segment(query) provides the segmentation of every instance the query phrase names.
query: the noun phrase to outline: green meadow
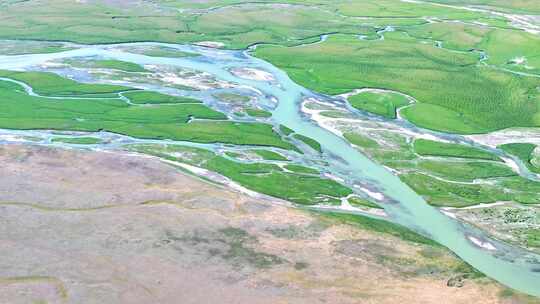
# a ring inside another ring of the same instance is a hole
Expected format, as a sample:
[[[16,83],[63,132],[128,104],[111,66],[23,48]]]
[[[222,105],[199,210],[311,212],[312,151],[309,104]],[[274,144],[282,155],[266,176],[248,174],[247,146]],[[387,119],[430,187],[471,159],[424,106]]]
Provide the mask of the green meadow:
[[[92,145],[101,143],[102,141],[101,139],[93,137],[56,137],[51,140],[51,142],[58,143],[76,144],[81,145]]]
[[[239,123],[228,121],[225,115],[209,108],[202,104],[181,103],[162,105],[130,105],[119,99],[107,98],[54,99],[28,95],[19,84],[0,80],[0,105],[3,109],[0,115],[0,127],[15,129],[47,129],[81,131],[98,131],[103,130],[140,138],[185,140],[208,143],[215,142],[250,145],[272,146],[287,149],[294,149],[293,145],[282,140],[278,134],[274,132],[271,125],[252,123]],[[105,85],[85,85],[70,80],[60,81],[55,74],[28,72],[30,73],[14,72],[3,75],[38,86],[40,93],[50,95],[68,95],[68,93],[108,93],[129,90],[128,88]],[[61,86],[62,82],[69,86]]]
[[[68,59],[63,61],[63,63],[66,63],[74,67],[79,68],[104,69],[109,69],[118,70],[126,72],[146,72],[148,71],[138,64],[119,60],[107,59],[99,59],[97,60],[73,58],[74,59]]]
[[[451,157],[456,158],[479,159],[501,161],[501,159],[492,153],[476,148],[469,146],[458,144],[451,143],[447,143],[423,139],[418,139],[413,142],[414,151],[420,155],[425,156],[430,156]]]
[[[217,155],[210,151],[196,148],[169,145],[165,146],[155,145],[134,145],[127,147],[131,150],[152,155],[171,160],[186,163],[213,171],[223,175],[251,190],[304,205],[313,205],[322,203],[329,204],[339,204],[340,198],[352,194],[352,190],[332,180],[321,178],[316,170],[305,167],[301,170],[299,165],[294,171],[288,164],[287,169],[294,172],[285,172],[278,165],[261,163],[240,163]]]
[[[129,99],[131,103],[138,104],[166,104],[189,103],[202,103],[201,101],[191,98],[162,94],[157,92],[149,91],[131,91],[122,93],[123,96]]]
[[[123,86],[100,84],[87,84],[78,82],[52,73],[42,72],[24,72],[0,70],[0,77],[7,78],[22,82],[30,86],[38,95],[52,96],[95,95],[111,97],[116,97],[118,92],[132,90],[134,89]]]
[[[471,134],[487,132],[515,126],[540,126],[539,110],[540,92],[536,89],[540,84],[540,78],[519,76],[487,67],[477,65],[478,55],[471,53],[459,53],[434,47],[398,32],[385,33],[385,40],[367,41],[344,35],[333,36],[323,43],[291,48],[279,46],[265,46],[257,48],[255,54],[285,70],[297,83],[319,92],[332,95],[345,93],[361,88],[380,88],[402,92],[417,99],[418,103],[406,108],[401,112],[406,119],[421,127],[445,132]]]
[[[525,165],[529,170],[535,173],[540,173],[540,168],[534,164],[532,161],[534,157],[534,153],[533,153],[537,146],[533,144],[527,143],[509,143],[511,144],[506,144],[498,146],[498,148],[520,159]]]
[[[390,119],[395,119],[397,115],[396,111],[398,108],[409,104],[409,100],[405,97],[399,94],[390,92],[362,92],[348,98],[350,105],[357,109],[362,110],[383,116]]]
[[[286,157],[279,153],[273,151],[257,149],[258,150],[252,150],[253,153],[261,157],[261,158],[265,160],[282,161],[288,161],[288,159]]]

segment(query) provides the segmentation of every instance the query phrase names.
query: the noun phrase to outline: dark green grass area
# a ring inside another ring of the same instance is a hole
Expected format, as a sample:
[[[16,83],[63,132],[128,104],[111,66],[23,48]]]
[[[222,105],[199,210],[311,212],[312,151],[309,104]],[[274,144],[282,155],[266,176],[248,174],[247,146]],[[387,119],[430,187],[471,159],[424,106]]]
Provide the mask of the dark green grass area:
[[[390,119],[395,119],[397,115],[396,110],[398,108],[409,104],[409,100],[402,95],[396,93],[386,92],[382,93],[374,92],[362,92],[362,93],[354,95],[348,98],[349,103],[355,108],[383,116]]]
[[[504,144],[497,147],[510,154],[515,156],[521,160],[527,167],[531,171],[536,173],[540,173],[540,168],[537,167],[531,162],[533,158],[533,152],[537,146],[529,143],[511,143],[509,144]]]
[[[105,99],[101,98],[83,99],[52,99],[28,95],[20,86],[12,82],[0,81],[0,127],[10,129],[46,129],[80,131],[89,131],[93,132],[103,130],[140,138],[182,140],[209,143],[215,142],[248,145],[273,146],[286,149],[296,149],[293,145],[282,140],[278,134],[274,132],[271,125],[252,123],[238,123],[227,121],[210,121],[226,119],[225,115],[200,104],[182,104],[139,106],[130,105],[118,99]],[[195,120],[187,123],[192,118],[207,119],[202,121]]]
[[[187,103],[203,103],[200,101],[192,98],[176,96],[168,95],[150,91],[134,91],[130,92],[121,93],[133,103],[136,104],[164,104]]]
[[[480,159],[498,161],[502,160],[496,155],[480,149],[464,145],[451,143],[447,143],[423,139],[418,139],[413,142],[414,151],[420,155],[425,156],[434,156],[449,157],[473,159]]]
[[[107,69],[119,70],[126,72],[148,72],[140,65],[135,63],[117,60],[109,59],[95,60],[83,58],[73,58],[62,61],[74,67],[81,68]]]
[[[22,82],[32,87],[35,93],[46,96],[59,96],[82,95],[96,95],[113,97],[117,96],[116,93],[135,89],[123,86],[102,84],[85,84],[68,79],[52,73],[42,72],[23,72],[0,70],[0,77],[7,78]]]
[[[346,35],[335,35],[322,43],[297,47],[265,46],[259,47],[255,52],[256,56],[266,60],[285,70],[293,80],[306,87],[319,92],[333,95],[345,93],[361,88],[380,88],[402,92],[416,99],[420,102],[402,110],[403,116],[418,126],[440,131],[469,134],[487,132],[517,126],[540,126],[539,112],[540,92],[536,89],[540,84],[539,78],[520,76],[478,65],[478,55],[473,53],[459,53],[437,48],[430,44],[424,44],[399,32],[385,33],[385,40],[365,41]]]
[[[142,153],[154,155],[167,159],[183,162],[213,171],[223,175],[251,190],[300,204],[309,205],[324,203],[336,204],[340,202],[339,198],[347,196],[352,193],[352,190],[332,180],[319,177],[285,172],[278,165],[259,163],[239,163],[217,155],[210,151],[195,148],[175,146],[134,145],[129,148]]]
[[[477,179],[482,179],[500,177],[507,177],[514,176],[517,174],[507,166],[502,164],[487,162],[459,162],[439,161],[423,160],[418,162],[417,167],[419,170],[429,172],[429,173],[442,178],[454,181],[472,182]]]
[[[280,125],[279,128],[282,133],[287,136],[292,134],[293,133],[295,132],[291,129],[283,125]]]
[[[320,174],[319,170],[318,170],[308,167],[300,165],[292,164],[287,164],[289,165],[285,165],[284,168],[295,173],[305,174],[318,175]]]
[[[376,204],[369,200],[362,198],[354,196],[348,199],[349,204],[356,207],[366,207],[378,209],[383,209],[382,207]]]
[[[256,150],[252,150],[252,152],[263,158],[265,160],[284,161],[288,161],[288,159],[286,157],[279,153],[273,151],[267,150],[262,150],[258,149]]]
[[[50,140],[53,142],[65,143],[69,144],[90,145],[98,144],[102,142],[102,140],[98,138],[92,137],[69,137],[71,138],[63,137],[57,137]]]
[[[269,112],[264,110],[253,108],[248,108],[247,110],[246,108],[246,113],[250,116],[254,117],[267,118],[272,116],[273,115]]]
[[[293,137],[303,142],[309,146],[316,151],[320,153],[322,153],[322,148],[320,144],[315,140],[309,137],[298,134],[294,134]]]

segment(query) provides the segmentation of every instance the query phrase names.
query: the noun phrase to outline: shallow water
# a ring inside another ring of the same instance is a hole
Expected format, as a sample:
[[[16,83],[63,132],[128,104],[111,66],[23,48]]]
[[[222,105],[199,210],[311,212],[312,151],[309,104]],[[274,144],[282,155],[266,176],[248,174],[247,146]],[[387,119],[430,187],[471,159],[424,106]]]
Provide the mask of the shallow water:
[[[467,262],[490,277],[508,286],[532,295],[540,296],[540,257],[531,253],[490,239],[482,232],[448,217],[429,205],[418,195],[383,167],[371,161],[340,138],[303,117],[300,110],[300,102],[303,97],[316,95],[291,81],[285,73],[267,62],[252,57],[242,52],[207,49],[199,47],[152,43],[138,43],[133,45],[164,45],[177,48],[182,51],[202,53],[202,57],[176,58],[159,58],[121,52],[114,45],[98,46],[84,46],[79,49],[60,53],[13,56],[0,56],[0,69],[21,69],[41,64],[49,60],[82,56],[102,56],[142,64],[164,64],[193,69],[210,73],[221,79],[257,89],[269,98],[273,96],[279,101],[277,106],[272,112],[272,121],[277,124],[283,124],[300,134],[314,138],[322,145],[325,157],[330,163],[329,169],[333,175],[344,178],[348,185],[366,185],[386,196],[382,204],[392,221],[405,225],[428,236],[449,248]],[[249,80],[236,77],[227,70],[233,67],[247,67],[260,68],[273,74],[277,83]],[[487,248],[481,248],[482,243]]]

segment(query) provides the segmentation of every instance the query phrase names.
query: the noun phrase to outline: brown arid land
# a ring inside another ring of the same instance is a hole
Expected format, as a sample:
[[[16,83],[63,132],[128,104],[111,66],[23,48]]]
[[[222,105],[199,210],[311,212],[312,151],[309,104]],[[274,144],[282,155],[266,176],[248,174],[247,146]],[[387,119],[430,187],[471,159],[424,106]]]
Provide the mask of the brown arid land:
[[[459,273],[464,264],[444,248],[407,241],[330,217],[250,197],[199,180],[153,158],[107,152],[67,150],[39,146],[5,145],[0,149],[0,303],[289,303],[536,303],[533,299],[513,292],[486,278],[472,278]]]

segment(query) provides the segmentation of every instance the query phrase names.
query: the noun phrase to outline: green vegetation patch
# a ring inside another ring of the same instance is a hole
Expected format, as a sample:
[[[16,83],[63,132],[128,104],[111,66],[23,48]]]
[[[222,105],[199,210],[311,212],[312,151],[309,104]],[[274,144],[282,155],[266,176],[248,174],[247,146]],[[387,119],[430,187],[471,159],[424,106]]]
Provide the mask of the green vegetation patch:
[[[344,137],[351,143],[360,147],[367,148],[378,148],[379,144],[374,140],[366,136],[356,133],[348,132],[343,134]]]
[[[298,134],[294,134],[293,137],[303,142],[309,146],[316,151],[320,153],[322,153],[322,148],[320,144],[315,140],[306,136],[305,136]]]
[[[368,41],[345,35],[333,35],[322,43],[296,47],[262,46],[255,51],[256,56],[266,60],[285,70],[294,81],[310,89],[326,94],[335,95],[350,92],[360,88],[378,88],[401,92],[415,98],[419,102],[402,110],[403,116],[418,126],[439,131],[468,134],[487,132],[517,126],[540,126],[540,118],[538,105],[540,101],[540,91],[536,89],[540,84],[540,78],[521,76],[480,65],[478,65],[478,54],[456,52],[439,48],[423,43],[400,32],[386,32],[384,40]]]
[[[383,116],[390,119],[395,119],[397,115],[396,112],[397,108],[404,106],[409,104],[409,100],[401,94],[389,92],[371,92],[367,91],[352,96],[348,98],[349,103],[355,108]]]
[[[201,101],[191,98],[176,96],[168,95],[156,92],[150,91],[132,91],[128,92],[122,93],[122,95],[129,99],[132,103],[137,104],[163,104],[186,103],[201,103]]]
[[[86,84],[62,77],[53,73],[41,72],[23,72],[0,70],[0,77],[7,78],[22,82],[32,87],[37,94],[51,96],[89,95],[92,94],[111,94],[108,96],[117,96],[114,93],[125,91],[133,90],[133,88],[115,85],[99,84]]]
[[[416,192],[424,197],[427,202],[432,205],[437,206],[466,207],[482,203],[493,203],[493,202],[509,200],[510,196],[497,187],[488,185],[478,185],[464,184],[442,181],[423,174],[413,173],[399,175],[400,178]]]
[[[95,132],[103,130],[140,138],[181,140],[208,143],[220,142],[233,144],[271,146],[287,149],[296,149],[293,145],[282,140],[280,136],[274,132],[271,125],[254,123],[239,123],[228,121],[209,121],[226,119],[225,115],[200,104],[180,104],[141,106],[128,104],[118,99],[105,99],[101,98],[83,99],[53,99],[29,95],[17,84],[5,81],[0,81],[0,127],[10,129],[46,129]],[[203,121],[190,121],[192,118],[207,119]]]
[[[269,112],[264,110],[253,108],[248,108],[247,110],[246,108],[246,112],[249,116],[256,117],[267,118],[272,116],[273,115]]]
[[[448,180],[455,181],[472,182],[473,180],[480,179],[500,177],[508,177],[518,175],[507,166],[499,163],[483,162],[457,162],[439,161],[423,160],[418,162],[417,167],[420,170]]]
[[[240,103],[240,104],[249,102],[250,101],[250,97],[243,95],[232,93],[218,93],[213,96],[224,102],[235,103]]]
[[[315,169],[300,165],[292,164],[287,164],[289,165],[285,165],[284,168],[295,173],[305,174],[318,175],[320,174],[319,170]]]
[[[295,132],[293,130],[289,128],[284,125],[280,125],[279,128],[281,132],[287,136],[291,135],[291,134]]]
[[[98,138],[92,137],[56,137],[51,140],[52,142],[59,143],[75,144],[82,145],[93,145],[102,143],[102,140]]]
[[[416,139],[413,144],[415,152],[420,155],[427,156],[434,156],[449,157],[473,159],[481,159],[497,161],[502,161],[499,157],[489,152],[476,148],[464,145],[451,143],[446,143],[442,142],[423,139]]]
[[[340,202],[340,198],[352,194],[352,190],[332,180],[319,177],[285,172],[278,165],[259,163],[240,163],[217,155],[210,151],[196,148],[176,146],[138,145],[133,145],[128,148],[136,151],[153,155],[172,160],[186,163],[213,171],[223,175],[251,190],[304,205],[327,204],[336,204]]]
[[[365,207],[379,209],[383,209],[382,207],[377,204],[376,204],[371,201],[360,197],[355,196],[348,198],[348,201],[351,206],[358,207]]]
[[[81,58],[83,59],[76,58],[64,60],[63,62],[68,64],[74,67],[81,68],[106,69],[111,69],[118,70],[126,72],[148,72],[140,65],[135,63],[117,60],[109,59],[96,60]]]
[[[256,150],[252,150],[252,152],[263,158],[265,160],[284,161],[288,161],[288,159],[286,157],[279,153],[273,151],[267,150],[262,150],[258,149]]]
[[[512,143],[508,144],[504,144],[497,147],[501,149],[506,152],[519,158],[527,167],[531,171],[536,173],[540,173],[540,168],[536,166],[532,163],[533,157],[533,153],[536,148],[536,145],[528,143]]]

